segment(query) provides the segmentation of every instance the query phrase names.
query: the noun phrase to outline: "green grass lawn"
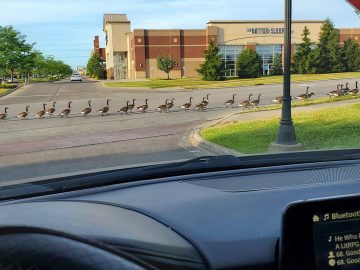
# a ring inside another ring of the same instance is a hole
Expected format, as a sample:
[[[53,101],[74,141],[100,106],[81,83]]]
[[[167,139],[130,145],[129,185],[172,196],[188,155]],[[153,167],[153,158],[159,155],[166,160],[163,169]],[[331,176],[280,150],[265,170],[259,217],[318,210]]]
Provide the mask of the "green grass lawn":
[[[109,87],[127,87],[148,88],[157,89],[155,88],[176,87],[181,87],[187,89],[216,88],[228,87],[247,86],[265,85],[282,83],[283,79],[283,76],[267,76],[259,78],[251,79],[243,79],[233,78],[223,81],[204,81],[199,78],[186,78],[169,80],[163,79],[150,79],[142,81],[124,82],[105,82],[105,85]],[[341,79],[360,78],[360,72],[349,72],[345,73],[316,74],[306,74],[308,75],[296,74],[292,75],[292,82],[315,81],[320,80]]]
[[[346,106],[307,113],[294,114],[294,125],[296,130],[298,141],[304,145],[305,149],[310,150],[352,148],[356,148],[360,147],[360,104]],[[207,128],[200,133],[204,138],[210,141],[246,154],[264,153],[268,151],[270,143],[275,141],[280,119],[271,119],[269,120],[260,120],[235,123]]]

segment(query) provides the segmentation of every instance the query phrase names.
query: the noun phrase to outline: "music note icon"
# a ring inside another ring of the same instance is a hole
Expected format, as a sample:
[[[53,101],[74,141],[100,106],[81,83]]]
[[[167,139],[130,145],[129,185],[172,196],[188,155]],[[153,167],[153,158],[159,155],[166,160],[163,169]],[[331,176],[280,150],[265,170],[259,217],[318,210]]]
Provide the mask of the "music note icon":
[[[326,221],[330,219],[330,215],[329,214],[325,214],[324,217],[323,221]]]

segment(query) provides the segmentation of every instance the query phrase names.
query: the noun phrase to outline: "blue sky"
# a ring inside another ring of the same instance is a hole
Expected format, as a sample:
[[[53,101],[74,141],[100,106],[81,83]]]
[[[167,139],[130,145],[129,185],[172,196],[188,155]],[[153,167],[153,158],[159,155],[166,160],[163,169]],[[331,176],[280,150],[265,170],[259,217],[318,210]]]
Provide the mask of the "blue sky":
[[[254,0],[250,1],[240,0],[113,0],[62,0],[58,1],[48,0],[0,0],[1,11],[0,20],[1,25],[14,25],[18,30],[27,35],[30,42],[37,42],[36,47],[46,53],[64,61],[72,66],[85,65],[90,54],[94,35],[100,35],[102,46],[104,42],[104,36],[102,30],[102,17],[104,13],[126,13],[131,21],[132,29],[137,28],[204,28],[209,20],[233,19],[242,20],[277,19],[283,19],[284,0]],[[332,19],[337,27],[360,27],[360,19],[354,12],[353,8],[347,4],[345,0],[293,0],[294,19],[324,19],[328,17]]]

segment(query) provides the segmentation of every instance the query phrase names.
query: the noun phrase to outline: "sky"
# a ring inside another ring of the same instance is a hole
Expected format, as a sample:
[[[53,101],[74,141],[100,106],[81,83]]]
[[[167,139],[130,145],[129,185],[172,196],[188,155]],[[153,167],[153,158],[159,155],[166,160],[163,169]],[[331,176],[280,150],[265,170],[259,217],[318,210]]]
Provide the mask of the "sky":
[[[26,35],[29,42],[36,42],[35,48],[40,50],[46,54],[62,60],[73,67],[85,65],[93,47],[93,40],[95,35],[99,35],[101,40],[101,47],[105,44],[102,22],[104,13],[126,13],[131,23],[131,28],[184,28],[205,28],[208,21],[213,20],[278,20],[284,18],[284,0],[147,0],[0,0],[0,26],[12,25],[19,31]],[[336,27],[360,27],[360,17],[356,15],[353,8],[344,0],[293,0],[293,19],[309,20],[322,20],[326,18],[332,19]]]

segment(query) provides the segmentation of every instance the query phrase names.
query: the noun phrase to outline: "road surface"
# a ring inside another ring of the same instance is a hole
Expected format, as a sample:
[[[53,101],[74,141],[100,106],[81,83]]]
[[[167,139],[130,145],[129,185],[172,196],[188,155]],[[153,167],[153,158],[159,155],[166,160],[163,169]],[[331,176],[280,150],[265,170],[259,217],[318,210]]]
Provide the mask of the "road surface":
[[[154,90],[142,89],[125,89],[104,87],[98,82],[86,80],[82,83],[71,83],[66,80],[53,83],[40,83],[28,85],[9,95],[0,99],[0,111],[6,106],[10,107],[7,120],[0,123],[0,181],[5,182],[21,179],[64,173],[138,164],[164,162],[187,159],[201,155],[210,154],[194,148],[184,149],[178,144],[185,134],[195,127],[210,121],[221,118],[243,109],[241,108],[225,108],[224,102],[229,99],[236,93],[237,103],[247,99],[248,94],[253,93],[255,99],[261,93],[261,105],[270,104],[274,98],[282,95],[282,85],[277,85],[216,89],[190,90],[158,89]],[[335,80],[292,84],[293,97],[304,93],[307,85],[311,87],[310,91],[315,93],[316,97],[325,96],[328,92],[336,89],[336,84],[348,82],[354,87],[355,79],[336,81]],[[62,119],[57,116],[52,118],[36,119],[33,114],[42,109],[43,102],[49,106],[56,100],[57,113],[66,108],[69,100],[72,100],[72,112],[69,118]],[[210,94],[210,102],[206,112],[182,111],[178,106],[189,101],[190,96],[194,98],[193,103],[199,103],[206,94]],[[136,100],[136,106],[144,104],[145,97],[150,99],[148,112],[144,114],[135,112],[128,115],[116,113],[118,109],[126,105],[126,101]],[[168,113],[158,113],[155,108],[164,103],[166,98],[175,98],[175,107]],[[96,111],[105,105],[107,98],[111,98],[109,116],[102,116]],[[26,105],[30,105],[30,115],[29,120],[22,120],[15,118],[17,114],[25,110]],[[92,99],[92,112],[86,119],[80,115],[81,110],[88,107],[88,99]]]

